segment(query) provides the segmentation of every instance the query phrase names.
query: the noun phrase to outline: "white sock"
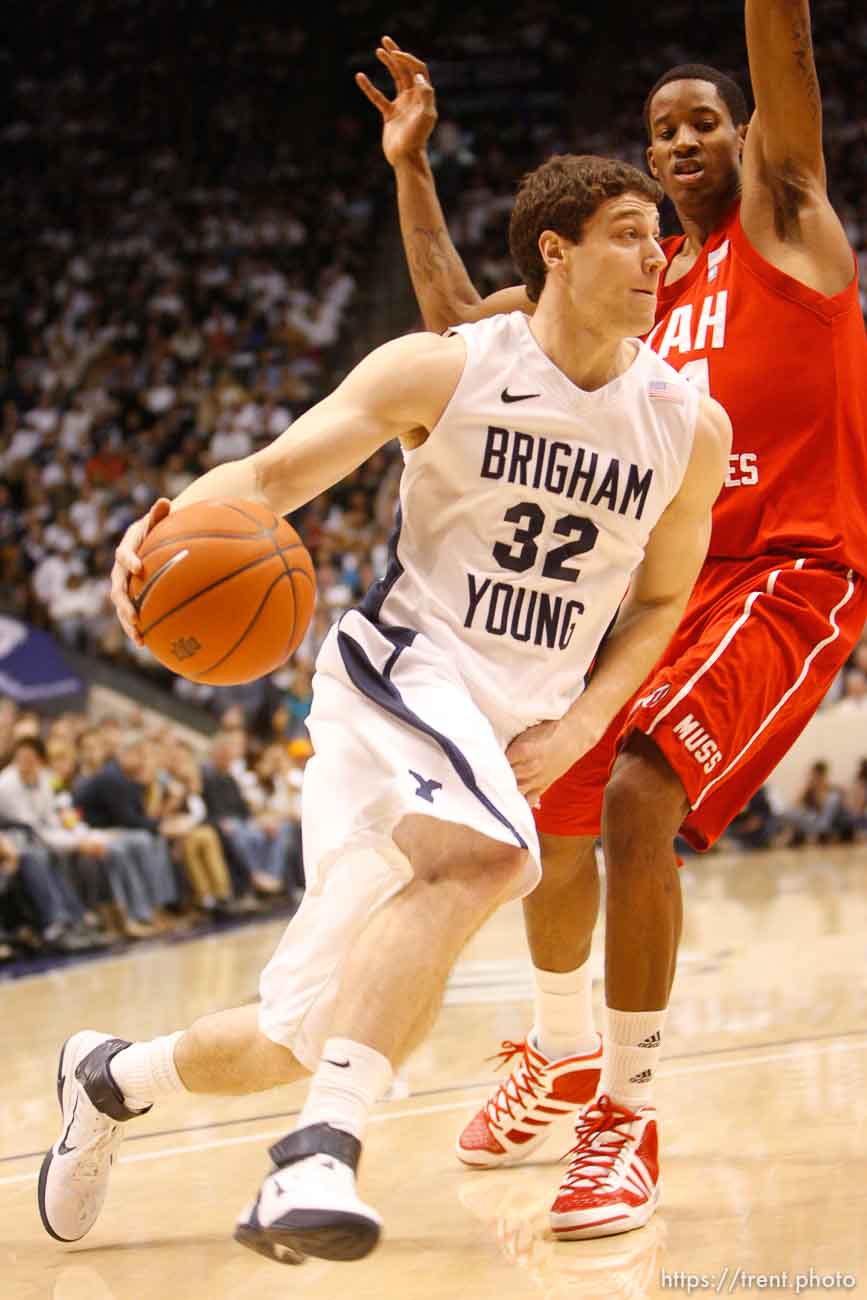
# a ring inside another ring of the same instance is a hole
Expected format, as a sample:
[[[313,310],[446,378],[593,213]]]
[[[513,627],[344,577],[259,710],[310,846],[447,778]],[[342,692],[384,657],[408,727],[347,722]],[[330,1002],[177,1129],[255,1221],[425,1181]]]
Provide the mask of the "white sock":
[[[174,1059],[175,1046],[184,1031],[179,1031],[173,1034],[157,1038],[148,1042],[133,1043],[115,1056],[110,1062],[109,1069],[114,1080],[123,1095],[126,1106],[132,1110],[142,1110],[161,1098],[187,1090],[178,1073]]]
[[[297,1130],[312,1124],[327,1123],[362,1140],[370,1108],[387,1092],[393,1077],[393,1066],[382,1054],[370,1047],[350,1039],[331,1038],[326,1041],[320,1063],[313,1077],[307,1099],[298,1120]]]
[[[600,1095],[607,1094],[616,1102],[631,1108],[652,1103],[652,1087],[661,1051],[662,1033],[668,1009],[639,1012],[623,1012],[606,1007],[606,1023],[603,1064],[599,1089]]]
[[[592,1004],[592,983],[589,960],[576,970],[564,973],[550,972],[534,967],[535,997],[535,1022],[532,1032],[532,1041],[539,1051],[551,1061],[556,1061],[568,1056],[587,1054],[597,1050],[598,1036],[595,1029]]]

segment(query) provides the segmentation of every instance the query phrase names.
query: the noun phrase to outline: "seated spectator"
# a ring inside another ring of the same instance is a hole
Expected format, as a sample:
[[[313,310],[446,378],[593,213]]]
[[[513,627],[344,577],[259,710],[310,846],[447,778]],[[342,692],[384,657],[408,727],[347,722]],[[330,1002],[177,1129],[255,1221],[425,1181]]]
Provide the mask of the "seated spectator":
[[[726,836],[735,840],[740,848],[746,850],[758,850],[772,847],[781,825],[781,820],[774,808],[767,786],[762,785],[756,792],[747,805],[730,824],[726,831]]]
[[[845,670],[843,690],[840,699],[839,707],[850,712],[859,712],[867,709],[867,675],[859,668],[853,667]]]
[[[16,742],[11,765],[0,774],[0,815],[30,829],[35,841],[21,845],[31,857],[53,856],[54,872],[65,891],[67,906],[63,914],[79,930],[87,912],[102,915],[104,930],[116,927],[129,938],[142,938],[152,934],[153,907],[134,855],[120,836],[94,829],[82,822],[59,775],[46,766],[44,748],[40,739],[25,737]],[[111,917],[107,909],[111,899],[116,910]],[[54,746],[63,741],[55,736]]]
[[[786,813],[789,845],[828,843],[833,842],[848,830],[848,821],[843,804],[842,792],[829,780],[829,766],[825,760],[817,760],[811,766],[806,784],[794,807]]]
[[[40,820],[40,806],[45,798],[52,804],[53,796],[50,784],[40,779],[44,752],[39,738],[22,737],[14,744],[11,761],[0,773],[0,829],[2,833],[2,852],[7,870],[25,910],[34,916],[36,930],[44,946],[59,952],[74,952],[102,945],[100,937],[87,922],[84,904],[70,881],[61,869],[61,864],[49,845],[40,839],[35,824]]]
[[[301,847],[300,792],[291,780],[292,764],[286,744],[272,743],[264,748],[255,766],[255,783],[247,796],[256,815],[258,824],[271,834],[274,850],[269,859],[272,869],[278,870],[281,883],[299,897],[304,885]]]
[[[50,733],[45,745],[46,759],[49,771],[53,778],[56,790],[65,789],[71,791],[78,774],[78,763],[76,746],[71,736],[54,731]]]
[[[191,747],[182,741],[175,740],[168,760],[170,778],[162,788],[158,813],[164,833],[177,848],[183,862],[196,906],[206,913],[231,915],[244,909],[232,896],[232,884],[220,837],[215,827],[206,821],[207,811],[202,794],[202,778],[200,768]]]
[[[109,756],[103,732],[99,727],[89,727],[82,731],[78,738],[76,754],[76,779],[79,780],[92,774],[102,768]]]
[[[165,915],[159,916],[168,908],[177,908],[179,897],[178,883],[172,865],[166,841],[160,833],[159,819],[149,816],[145,810],[142,777],[146,756],[141,736],[126,734],[119,743],[116,757],[110,758],[99,770],[79,781],[74,792],[76,801],[86,822],[94,828],[124,830],[123,842],[126,847],[138,853],[143,875],[147,881],[158,923],[172,929],[172,924]]]
[[[844,799],[844,807],[850,823],[853,839],[857,842],[867,841],[867,759],[861,759],[854,780],[845,792]]]
[[[243,897],[252,886],[259,894],[269,895],[281,892],[280,880],[283,875],[281,857],[283,846],[276,838],[269,818],[260,826],[231,768],[237,757],[237,741],[231,732],[217,733],[211,742],[210,761],[202,770],[202,792],[209,820],[217,826],[228,849],[227,857],[237,876],[236,886]]]

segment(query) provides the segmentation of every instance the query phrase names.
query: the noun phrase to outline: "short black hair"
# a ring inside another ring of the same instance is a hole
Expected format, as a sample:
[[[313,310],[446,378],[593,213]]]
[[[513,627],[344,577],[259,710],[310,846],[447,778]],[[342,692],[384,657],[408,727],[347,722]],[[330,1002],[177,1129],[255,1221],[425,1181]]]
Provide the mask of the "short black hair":
[[[750,115],[745,95],[738,83],[724,73],[707,65],[695,64],[682,64],[671,69],[660,77],[647,95],[644,106],[644,118],[648,137],[652,139],[652,127],[650,117],[650,110],[652,101],[657,92],[668,83],[681,80],[700,80],[709,82],[715,85],[730,114],[735,127],[748,123]]]
[[[41,738],[37,736],[24,735],[19,737],[14,741],[11,752],[13,757],[16,756],[21,749],[28,748],[34,751],[42,762],[46,761],[46,753],[45,746]]]

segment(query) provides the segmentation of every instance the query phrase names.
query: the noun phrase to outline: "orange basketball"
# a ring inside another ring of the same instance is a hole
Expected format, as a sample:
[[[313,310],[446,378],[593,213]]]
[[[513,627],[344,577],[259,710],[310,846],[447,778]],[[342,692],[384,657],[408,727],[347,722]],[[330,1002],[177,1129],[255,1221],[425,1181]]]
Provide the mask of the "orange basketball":
[[[197,502],[173,511],[148,534],[139,552],[144,568],[130,579],[129,587],[144,642],[158,660],[174,672],[193,681],[217,685],[239,684],[259,678],[282,665],[303,640],[312,615],[317,588],[311,557],[293,527],[265,506],[245,500],[226,499]]]

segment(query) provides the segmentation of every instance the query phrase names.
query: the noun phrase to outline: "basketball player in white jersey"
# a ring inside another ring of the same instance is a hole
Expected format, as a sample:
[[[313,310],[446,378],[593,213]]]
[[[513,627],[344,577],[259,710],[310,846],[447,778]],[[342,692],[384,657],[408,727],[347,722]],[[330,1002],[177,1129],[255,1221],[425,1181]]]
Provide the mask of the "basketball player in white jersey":
[[[524,180],[512,218],[512,246],[522,275],[540,301],[532,322],[520,312],[461,327],[447,337],[419,333],[387,344],[362,361],[340,387],[261,453],[210,470],[175,499],[175,506],[223,495],[258,500],[282,516],[326,490],[391,438],[400,437],[404,455],[399,522],[388,575],[329,634],[319,656],[309,725],[316,752],[304,775],[303,825],[308,894],[260,979],[261,1004],[207,1016],[185,1031],[137,1045],[92,1030],[74,1034],[63,1047],[58,1071],[63,1133],[43,1160],[38,1205],[47,1231],[62,1242],[81,1239],[97,1218],[124,1123],[172,1092],[246,1094],[314,1074],[297,1129],[271,1148],[272,1170],[237,1222],[237,1240],[280,1262],[363,1257],[379,1240],[380,1216],[357,1196],[355,1177],[368,1110],[388,1089],[394,1068],[428,1032],[449,972],[466,940],[502,902],[531,890],[541,874],[531,804],[599,735],[663,650],[680,616],[705,553],[712,505],[725,476],[731,431],[726,414],[635,339],[651,327],[663,254],[657,242],[659,187],[633,167],[602,158],[554,158]],[[126,586],[146,530],[169,508],[164,501],[130,528],[116,555],[112,593],[125,630],[140,640]],[[584,679],[629,587],[629,596],[586,690]]]

